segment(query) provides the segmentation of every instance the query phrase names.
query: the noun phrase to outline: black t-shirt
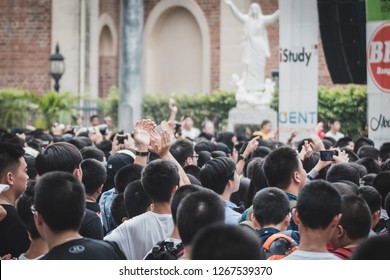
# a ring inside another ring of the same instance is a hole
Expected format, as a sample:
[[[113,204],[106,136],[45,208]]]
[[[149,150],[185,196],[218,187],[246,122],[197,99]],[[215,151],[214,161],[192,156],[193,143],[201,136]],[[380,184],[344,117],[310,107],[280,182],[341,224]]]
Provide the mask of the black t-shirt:
[[[98,240],[94,240],[89,238],[82,238],[80,239],[72,240],[59,245],[53,248],[45,255],[40,260],[121,260],[125,259],[123,253],[119,249],[114,247],[115,244],[109,243],[105,241]]]
[[[86,204],[86,208],[98,214],[98,213],[102,212],[100,210],[100,208],[99,204],[95,202],[91,202],[87,201]]]
[[[100,240],[102,240],[104,236],[102,222],[99,216],[94,212],[88,209],[85,210],[85,215],[80,228],[79,233],[81,235],[84,237]]]
[[[13,257],[17,257],[21,254],[27,251],[30,245],[30,240],[29,240],[27,231],[25,227],[19,217],[16,210],[13,206],[5,204],[1,204],[7,212],[7,216],[0,223],[0,257],[10,253]]]

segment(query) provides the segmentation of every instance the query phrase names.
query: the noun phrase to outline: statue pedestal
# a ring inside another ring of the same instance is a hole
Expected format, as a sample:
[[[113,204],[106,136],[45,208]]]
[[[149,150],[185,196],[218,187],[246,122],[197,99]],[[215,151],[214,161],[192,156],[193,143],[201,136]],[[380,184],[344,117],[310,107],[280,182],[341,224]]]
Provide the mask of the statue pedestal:
[[[247,108],[238,108],[234,108],[229,111],[228,126],[227,130],[233,132],[238,136],[242,136],[247,135],[245,136],[251,137],[254,131],[260,130],[258,129],[262,121],[269,120],[272,124],[274,130],[277,126],[277,112],[269,108],[265,109]]]

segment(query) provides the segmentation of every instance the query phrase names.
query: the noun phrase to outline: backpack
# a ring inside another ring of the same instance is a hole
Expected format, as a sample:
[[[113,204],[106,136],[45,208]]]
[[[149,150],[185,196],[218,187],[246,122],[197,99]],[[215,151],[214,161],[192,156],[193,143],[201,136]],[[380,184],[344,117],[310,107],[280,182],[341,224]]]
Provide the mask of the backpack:
[[[184,255],[184,247],[182,243],[181,242],[175,246],[174,242],[168,241],[160,241],[154,246],[152,250],[145,258],[145,260],[176,260],[183,255]]]
[[[277,233],[270,236],[263,244],[262,249],[267,260],[277,260],[281,259],[285,257],[293,252],[298,249],[298,244],[291,236],[292,231],[282,231],[284,232]]]

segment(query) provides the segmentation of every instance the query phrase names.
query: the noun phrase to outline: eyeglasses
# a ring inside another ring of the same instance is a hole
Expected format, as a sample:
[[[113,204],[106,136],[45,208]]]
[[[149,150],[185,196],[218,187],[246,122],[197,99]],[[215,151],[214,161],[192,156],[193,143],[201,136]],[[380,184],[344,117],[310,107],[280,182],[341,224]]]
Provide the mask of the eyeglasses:
[[[31,205],[30,209],[32,214],[35,215],[37,211],[38,210],[36,210],[34,205]]]
[[[198,153],[197,155],[190,156],[191,158],[195,158],[198,159],[199,157]]]

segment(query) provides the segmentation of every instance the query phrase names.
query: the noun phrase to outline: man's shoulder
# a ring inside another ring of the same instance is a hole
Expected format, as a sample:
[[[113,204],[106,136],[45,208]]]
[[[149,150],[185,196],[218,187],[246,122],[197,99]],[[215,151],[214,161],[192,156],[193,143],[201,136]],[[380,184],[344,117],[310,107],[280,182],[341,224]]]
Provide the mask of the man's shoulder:
[[[340,260],[340,259],[331,253],[327,252],[313,252],[307,251],[297,250],[295,251],[283,259],[286,260]]]

